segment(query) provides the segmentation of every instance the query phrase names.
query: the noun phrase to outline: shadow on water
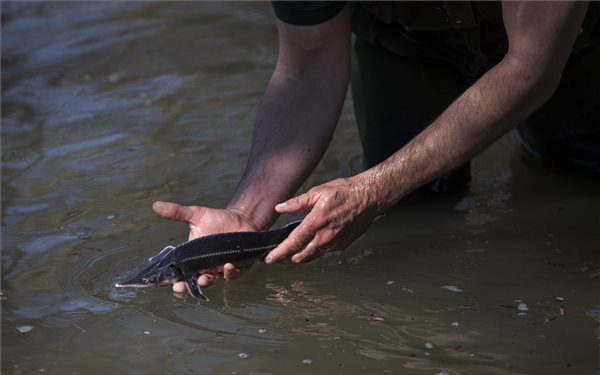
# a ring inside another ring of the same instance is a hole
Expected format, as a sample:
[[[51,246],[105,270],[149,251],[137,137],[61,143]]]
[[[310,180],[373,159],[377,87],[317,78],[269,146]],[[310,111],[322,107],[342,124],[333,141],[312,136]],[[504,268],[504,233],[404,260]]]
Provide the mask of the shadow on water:
[[[600,334],[598,180],[525,160],[511,133],[473,161],[473,181],[468,191],[448,196],[415,195],[405,200],[372,225],[369,231],[346,251],[328,254],[317,261],[303,266],[257,265],[239,282],[223,282],[205,291],[211,301],[201,303],[186,295],[173,295],[168,287],[139,290],[114,288],[114,283],[168,244],[177,244],[187,237],[185,226],[159,220],[149,207],[157,199],[221,207],[228,199],[245,164],[255,111],[276,58],[276,30],[269,3],[163,2],[2,2],[2,293],[2,372],[9,374],[161,374],[168,373],[239,374],[345,374],[369,373],[434,374],[598,374],[598,338]],[[361,158],[350,101],[346,102],[332,146],[304,188],[360,170]]]

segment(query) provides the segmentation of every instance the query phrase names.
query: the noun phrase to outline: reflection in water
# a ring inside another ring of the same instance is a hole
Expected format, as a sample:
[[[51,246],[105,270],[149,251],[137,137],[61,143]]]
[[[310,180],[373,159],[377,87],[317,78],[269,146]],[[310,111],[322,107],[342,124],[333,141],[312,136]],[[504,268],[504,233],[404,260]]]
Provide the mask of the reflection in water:
[[[329,254],[318,261],[304,266],[258,265],[239,282],[221,283],[207,291],[208,303],[173,295],[169,287],[140,290],[114,289],[115,281],[148,256],[187,237],[185,226],[159,220],[149,209],[155,199],[221,206],[228,200],[246,161],[254,115],[277,55],[276,28],[269,3],[189,2],[2,2],[2,10],[2,372],[9,374],[162,374],[166,373],[241,374],[348,374],[369,373],[434,374],[528,374],[597,373],[598,317],[598,181],[543,170],[535,172],[518,160],[515,139],[511,134],[474,161],[473,184],[462,196],[409,198],[379,221],[347,251]],[[305,186],[358,172],[362,160],[350,101],[346,102],[331,149]],[[453,293],[443,286],[457,286],[463,292]],[[519,303],[526,303],[528,311],[518,311]]]
[[[510,186],[512,175],[510,164],[510,160],[502,159],[488,152],[484,154],[474,162],[472,166],[474,175],[476,180],[470,185],[470,194],[466,196],[455,205],[455,209],[465,212],[465,224],[472,227],[480,227],[484,224],[494,221],[500,216],[512,212],[512,208],[506,203],[511,199]],[[517,149],[515,135],[511,134],[500,141],[492,148],[502,149],[505,152],[509,151],[513,154]]]
[[[342,301],[334,295],[319,294],[320,284],[315,282],[293,281],[288,289],[271,282],[265,285],[271,291],[269,299],[281,303],[290,314],[283,313],[278,320],[277,327],[302,338],[310,337],[315,339],[325,347],[346,346],[354,353],[376,361],[397,360],[404,362],[407,368],[418,369],[433,369],[431,358],[460,367],[464,365],[478,369],[491,368],[505,360],[505,356],[497,352],[483,352],[477,349],[477,342],[486,338],[476,331],[469,332],[450,328],[458,326],[450,324],[443,316],[444,311],[435,311],[425,319],[416,317],[408,309],[390,304],[369,303],[357,304]],[[297,323],[304,320],[304,324]]]

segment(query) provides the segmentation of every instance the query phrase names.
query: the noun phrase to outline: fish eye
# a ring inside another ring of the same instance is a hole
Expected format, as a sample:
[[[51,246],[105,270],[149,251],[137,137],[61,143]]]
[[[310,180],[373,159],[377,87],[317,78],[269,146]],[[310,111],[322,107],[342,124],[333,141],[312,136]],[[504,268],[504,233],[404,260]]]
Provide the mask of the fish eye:
[[[155,276],[153,276],[147,279],[146,280],[147,283],[150,284],[156,284],[157,282],[157,277]]]

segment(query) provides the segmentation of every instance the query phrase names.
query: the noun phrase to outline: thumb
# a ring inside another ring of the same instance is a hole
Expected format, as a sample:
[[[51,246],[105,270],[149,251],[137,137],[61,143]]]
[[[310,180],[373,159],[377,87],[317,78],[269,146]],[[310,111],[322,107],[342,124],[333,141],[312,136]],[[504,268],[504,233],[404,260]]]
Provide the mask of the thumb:
[[[175,203],[168,202],[157,201],[153,203],[152,207],[155,212],[162,217],[171,220],[188,222],[189,223],[193,216],[193,211],[189,207],[180,205]]]
[[[314,206],[318,198],[318,195],[311,191],[297,196],[275,206],[275,210],[280,214],[289,213],[294,213],[311,208]]]

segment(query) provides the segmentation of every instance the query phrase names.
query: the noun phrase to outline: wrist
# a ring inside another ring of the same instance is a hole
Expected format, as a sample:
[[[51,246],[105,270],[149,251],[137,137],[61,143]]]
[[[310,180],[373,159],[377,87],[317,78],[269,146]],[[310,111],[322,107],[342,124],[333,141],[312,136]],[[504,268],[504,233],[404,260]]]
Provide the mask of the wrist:
[[[269,215],[267,213],[269,210],[265,207],[253,204],[244,204],[243,202],[233,201],[227,205],[226,209],[233,213],[253,229],[257,231],[268,229],[274,223],[278,216],[274,208],[274,203],[270,210],[273,214]]]
[[[365,203],[364,211],[372,211],[376,216],[381,214],[391,206],[389,202],[381,176],[369,169],[350,178],[351,181],[352,189],[360,196],[360,200]]]

